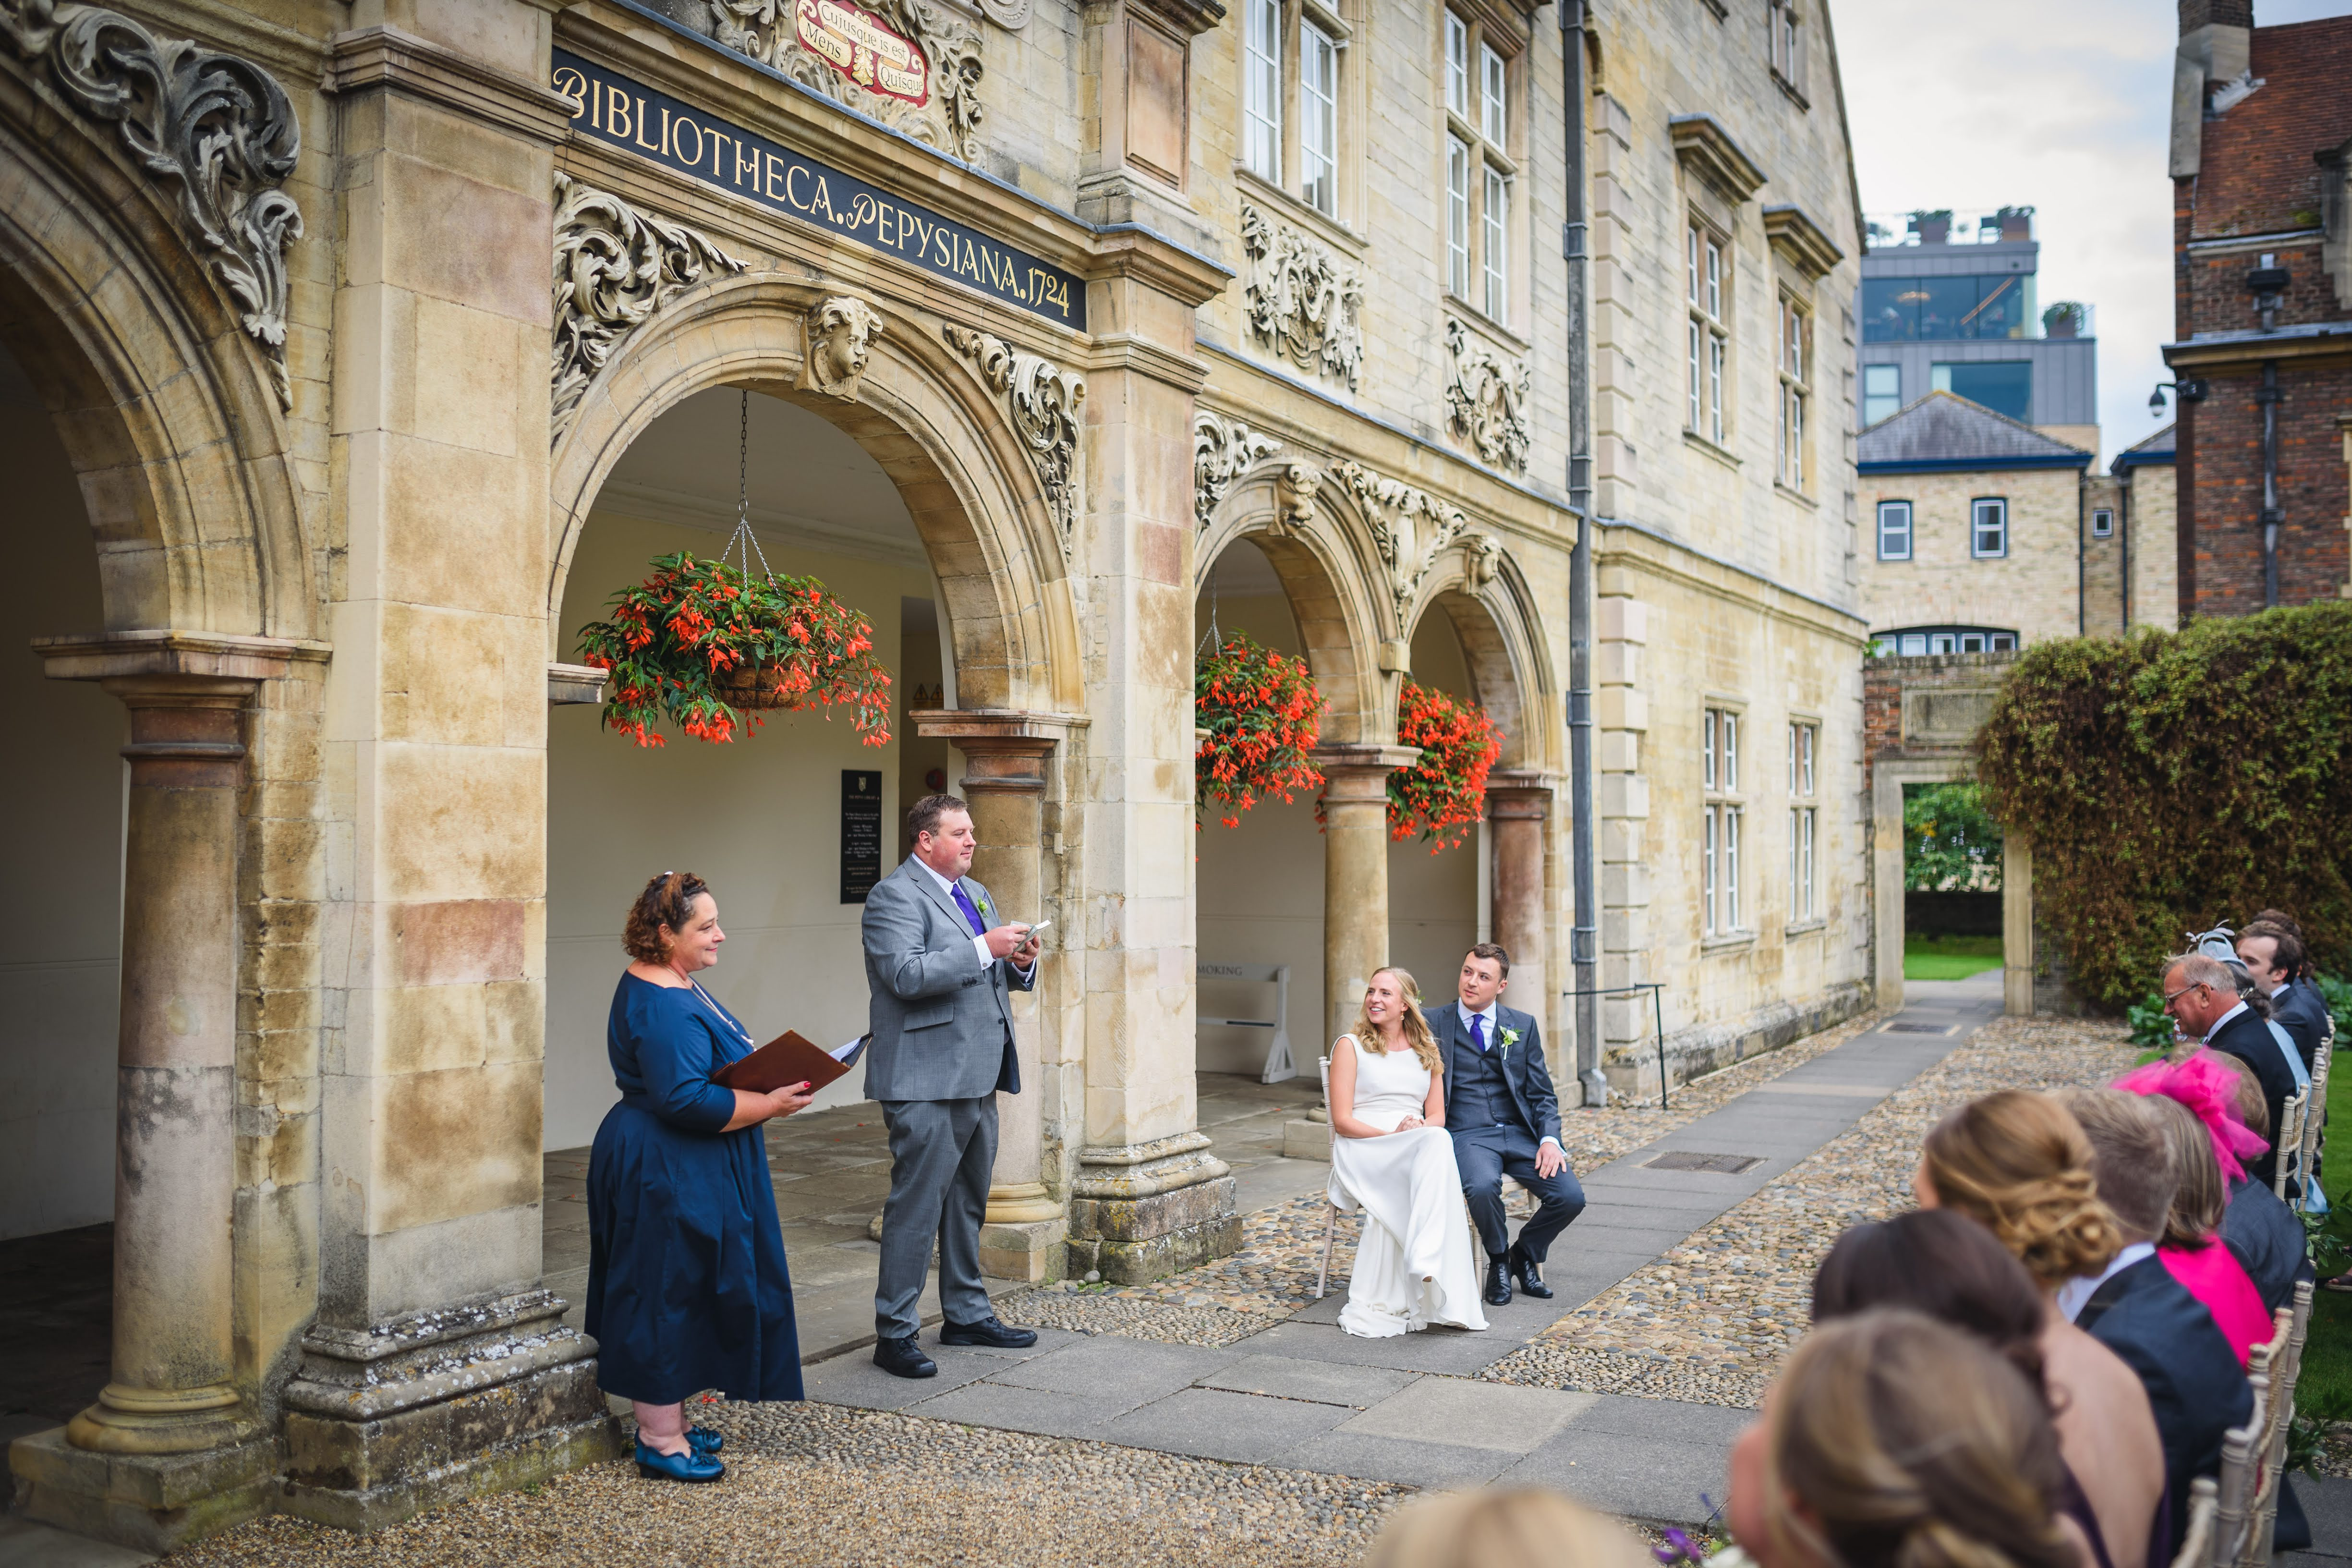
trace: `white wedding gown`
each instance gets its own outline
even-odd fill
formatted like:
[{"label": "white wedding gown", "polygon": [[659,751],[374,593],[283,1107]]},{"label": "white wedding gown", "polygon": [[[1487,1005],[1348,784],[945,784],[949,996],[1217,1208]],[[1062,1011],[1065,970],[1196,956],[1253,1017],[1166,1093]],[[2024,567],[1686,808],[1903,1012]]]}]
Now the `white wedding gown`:
[{"label": "white wedding gown", "polygon": [[[1443,1128],[1423,1127],[1371,1138],[1334,1138],[1328,1193],[1342,1211],[1361,1207],[1365,1215],[1339,1327],[1360,1337],[1393,1337],[1437,1323],[1474,1330],[1486,1329],[1470,1233],[1451,1135]],[[1353,1118],[1372,1126],[1393,1130],[1405,1117],[1423,1113],[1432,1074],[1409,1049],[1391,1053],[1363,1049],[1348,1035],[1342,1044],[1356,1053]]]}]

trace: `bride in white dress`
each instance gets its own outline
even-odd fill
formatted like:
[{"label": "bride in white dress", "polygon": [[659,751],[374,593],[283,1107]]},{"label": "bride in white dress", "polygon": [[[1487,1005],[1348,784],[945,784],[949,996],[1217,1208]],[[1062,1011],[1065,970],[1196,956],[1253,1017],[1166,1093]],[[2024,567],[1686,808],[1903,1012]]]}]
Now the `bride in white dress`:
[{"label": "bride in white dress", "polygon": [[1335,1133],[1328,1195],[1342,1211],[1360,1206],[1365,1215],[1339,1327],[1360,1337],[1392,1337],[1438,1323],[1473,1330],[1486,1329],[1454,1141],[1444,1126],[1442,1058],[1418,1005],[1418,986],[1403,970],[1384,967],[1370,978],[1353,1034],[1342,1036],[1332,1048],[1328,1110]]}]

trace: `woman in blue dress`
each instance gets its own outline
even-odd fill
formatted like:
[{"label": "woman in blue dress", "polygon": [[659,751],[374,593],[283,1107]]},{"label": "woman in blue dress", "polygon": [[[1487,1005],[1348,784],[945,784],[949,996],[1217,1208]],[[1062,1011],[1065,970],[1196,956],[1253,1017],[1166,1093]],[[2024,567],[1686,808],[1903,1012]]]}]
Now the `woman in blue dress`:
[{"label": "woman in blue dress", "polygon": [[803,1392],[790,1285],[761,1124],[804,1109],[813,1097],[806,1083],[761,1095],[712,1083],[712,1073],[754,1049],[752,1037],[691,977],[714,963],[724,938],[708,885],[691,874],[669,872],[652,879],[631,908],[623,942],[632,956],[611,1008],[607,1046],[622,1099],[606,1115],[593,1142],[587,1183],[592,1242],[585,1328],[599,1343],[601,1387],[635,1404],[638,1471],[646,1478],[700,1482],[721,1479],[720,1434],[684,1424],[683,1400],[712,1387],[737,1400],[801,1400]]}]

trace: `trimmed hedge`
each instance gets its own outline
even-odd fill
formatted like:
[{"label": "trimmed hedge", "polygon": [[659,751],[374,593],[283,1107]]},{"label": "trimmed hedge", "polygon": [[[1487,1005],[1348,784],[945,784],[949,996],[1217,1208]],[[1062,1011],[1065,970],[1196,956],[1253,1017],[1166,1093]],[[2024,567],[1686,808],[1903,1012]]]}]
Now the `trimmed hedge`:
[{"label": "trimmed hedge", "polygon": [[1986,805],[1998,820],[2031,837],[2037,917],[2056,933],[2084,997],[2119,1013],[2146,994],[2163,957],[2180,949],[2185,932],[2243,921],[2263,907],[2284,908],[2300,919],[2319,967],[2341,973],[2352,958],[2352,603],[2279,609],[2244,617],[2195,619],[2183,630],[2038,643],[2021,656],[1975,742]]}]

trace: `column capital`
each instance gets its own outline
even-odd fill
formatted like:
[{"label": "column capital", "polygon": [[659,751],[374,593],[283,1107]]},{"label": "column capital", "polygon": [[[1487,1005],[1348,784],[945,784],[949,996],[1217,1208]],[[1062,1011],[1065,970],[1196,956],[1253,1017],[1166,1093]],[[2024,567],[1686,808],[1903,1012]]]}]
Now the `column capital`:
[{"label": "column capital", "polygon": [[[161,694],[173,689],[170,682],[212,679],[240,685],[247,693],[261,680],[284,677],[297,663],[327,661],[332,652],[331,643],[163,628],[37,637],[30,643],[48,679],[110,681],[139,677],[138,690]],[[179,688],[193,692],[200,689],[192,685]]]},{"label": "column capital", "polygon": [[1045,788],[1045,763],[1068,732],[1087,723],[1084,718],[1010,710],[940,710],[908,714],[916,734],[926,739],[946,739],[967,757],[963,785],[966,795],[996,793],[1042,795]]},{"label": "column capital", "polygon": [[1350,744],[1318,746],[1310,754],[1315,764],[1328,775],[1337,773],[1375,772],[1382,774],[1412,765],[1421,753],[1421,748],[1402,745]]},{"label": "column capital", "polygon": [[1527,818],[1539,821],[1548,819],[1555,793],[1564,775],[1534,770],[1490,773],[1484,793],[1489,817],[1503,819]]}]

